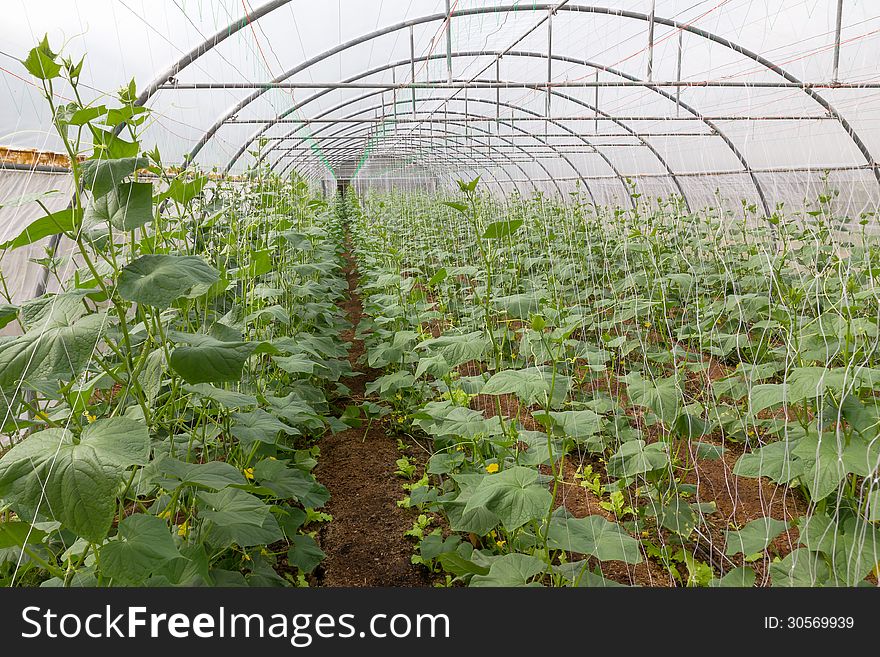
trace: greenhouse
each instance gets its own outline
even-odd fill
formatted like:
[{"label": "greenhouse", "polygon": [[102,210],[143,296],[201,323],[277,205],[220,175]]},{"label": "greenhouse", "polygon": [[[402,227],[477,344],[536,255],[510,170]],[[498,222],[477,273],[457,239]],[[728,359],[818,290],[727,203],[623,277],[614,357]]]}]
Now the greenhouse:
[{"label": "greenhouse", "polygon": [[870,0],[622,0],[601,3],[464,0],[165,0],[23,1],[5,3],[0,38],[0,580],[4,587],[877,587],[880,573],[880,337],[880,5]]}]

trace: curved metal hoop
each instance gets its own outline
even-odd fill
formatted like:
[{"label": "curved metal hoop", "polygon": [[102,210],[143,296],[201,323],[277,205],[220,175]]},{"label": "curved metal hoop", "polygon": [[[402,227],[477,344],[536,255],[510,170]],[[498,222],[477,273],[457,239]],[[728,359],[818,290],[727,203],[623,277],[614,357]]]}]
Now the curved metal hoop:
[{"label": "curved metal hoop", "polygon": [[[272,82],[282,82],[319,62],[365,42],[408,27],[454,18],[516,11],[593,13],[651,22],[693,34],[716,43],[752,60],[793,84],[802,84],[798,78],[773,62],[734,42],[706,30],[655,15],[596,6],[533,3],[525,6],[515,5],[469,8],[447,13],[439,13],[403,21],[348,41],[307,60],[277,77]],[[159,77],[154,80],[138,100],[138,104],[145,104],[164,82],[251,21],[257,20],[278,8],[287,4],[291,0],[275,0],[264,5],[248,16],[218,32],[182,58]],[[866,144],[847,120],[834,109],[832,105],[814,89],[804,86],[799,88],[837,121],[863,156],[880,186],[880,170]],[[209,128],[185,159],[184,166],[188,165],[227,120],[266,92],[269,87],[256,90],[231,108]],[[766,200],[754,174],[745,161],[745,167],[759,191],[765,211],[769,213]]]}]

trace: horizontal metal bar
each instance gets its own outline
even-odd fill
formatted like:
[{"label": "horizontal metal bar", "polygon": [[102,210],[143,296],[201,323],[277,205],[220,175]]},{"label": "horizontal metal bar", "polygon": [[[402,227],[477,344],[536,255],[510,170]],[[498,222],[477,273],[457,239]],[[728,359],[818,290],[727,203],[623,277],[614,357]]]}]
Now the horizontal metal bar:
[{"label": "horizontal metal bar", "polygon": [[[633,134],[629,133],[602,133],[601,138],[620,138],[637,139],[641,137],[715,137],[718,133],[705,132],[661,132],[653,133],[649,132]],[[463,135],[465,134],[450,135],[446,133],[430,134],[407,133],[402,139],[415,140],[465,139],[469,141],[473,138],[491,139],[498,137],[494,133],[490,135]],[[334,135],[315,135],[310,137],[296,136],[285,136],[267,137],[266,141],[306,140],[310,141],[337,140],[341,138]],[[504,133],[503,140],[519,139],[534,140],[535,136],[530,134],[514,133]],[[542,132],[539,136],[543,139],[564,138],[568,139],[572,137],[571,133],[547,133]],[[366,139],[366,136],[359,136],[358,139]],[[491,118],[491,122],[495,123],[497,119]],[[543,119],[533,119],[535,120],[546,121]],[[583,146],[579,141],[578,145]]]},{"label": "horizontal metal bar", "polygon": [[[867,165],[836,166],[818,167],[760,168],[747,170],[733,170],[690,172],[673,172],[675,177],[702,177],[748,175],[751,173],[762,174],[787,173],[815,173],[857,171],[871,171],[873,166]],[[587,175],[585,176],[564,176],[548,178],[513,179],[512,182],[574,182],[580,180],[603,180],[616,181],[617,177],[613,175]],[[631,173],[625,175],[629,178],[635,179],[654,178],[671,178],[670,173]]]},{"label": "horizontal metal bar", "polygon": [[[560,144],[529,143],[513,145],[509,144],[500,144],[496,145],[476,142],[472,140],[448,143],[472,151],[488,151],[507,150],[520,151],[524,149],[530,151],[546,151],[561,154],[589,154],[592,152],[585,150],[585,146],[608,148],[648,148],[646,144],[639,143],[599,142]],[[379,142],[384,148],[407,147],[406,139],[402,137],[384,139]],[[307,145],[277,148],[276,152],[294,151],[305,152],[314,150]],[[352,140],[348,140],[343,137],[338,137],[341,142],[338,147],[343,147],[351,141],[360,141],[363,139],[357,137]],[[436,148],[443,148],[444,143],[435,143]]]},{"label": "horizontal metal bar", "polygon": [[880,82],[832,82],[746,81],[722,80],[647,81],[637,80],[565,80],[552,82],[542,81],[468,82],[425,82],[403,83],[358,82],[216,82],[167,84],[160,86],[160,90],[220,90],[243,89],[369,89],[392,90],[425,89],[528,89],[542,90],[556,88],[642,87],[703,88],[736,88],[803,89],[880,89]]},{"label": "horizontal metal bar", "polygon": [[[543,123],[547,121],[648,121],[656,122],[665,121],[685,122],[726,121],[797,121],[820,120],[837,120],[831,115],[790,115],[756,116],[730,115],[720,116],[702,115],[698,117],[690,116],[561,116],[541,117],[506,116],[501,119],[505,122],[518,121]],[[430,117],[418,118],[360,118],[338,119],[327,118],[317,119],[227,119],[224,124],[299,124],[303,125],[349,123],[359,124],[374,123],[400,124],[419,123],[425,124],[434,123],[443,123],[480,122],[495,123],[495,118],[479,117],[464,117],[448,121],[438,116],[437,118]]]}]

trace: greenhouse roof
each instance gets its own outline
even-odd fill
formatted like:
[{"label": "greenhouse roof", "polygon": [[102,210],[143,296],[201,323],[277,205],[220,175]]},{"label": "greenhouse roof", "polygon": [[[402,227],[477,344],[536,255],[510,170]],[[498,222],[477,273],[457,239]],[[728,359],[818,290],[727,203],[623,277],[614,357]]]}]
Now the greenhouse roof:
[{"label": "greenhouse roof", "polygon": [[693,205],[704,205],[718,189],[749,200],[769,214],[775,202],[797,198],[823,178],[848,181],[848,198],[861,209],[880,196],[880,175],[874,157],[880,150],[880,82],[875,63],[880,55],[880,17],[869,1],[755,3],[748,0],[636,0],[592,4],[577,2],[488,2],[484,0],[396,0],[314,3],[299,0],[196,2],[189,0],[62,3],[39,0],[13,5],[2,27],[5,83],[12,101],[1,108],[4,145],[56,150],[38,90],[16,63],[44,33],[71,53],[88,53],[85,75],[96,98],[111,93],[121,80],[135,78],[141,101],[154,111],[143,141],[159,147],[166,161],[189,161],[205,169],[240,172],[258,159],[282,174],[294,170],[315,180],[440,182],[480,174],[494,190],[566,194],[580,182],[598,202],[619,202],[629,197],[629,178],[648,196],[679,194]]}]

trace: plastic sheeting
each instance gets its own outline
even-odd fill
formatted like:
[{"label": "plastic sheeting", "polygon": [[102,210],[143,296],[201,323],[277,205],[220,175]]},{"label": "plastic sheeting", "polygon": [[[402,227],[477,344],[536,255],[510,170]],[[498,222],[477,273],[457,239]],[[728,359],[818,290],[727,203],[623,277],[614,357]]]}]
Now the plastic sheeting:
[{"label": "plastic sheeting", "polygon": [[[52,212],[62,210],[69,205],[71,194],[71,180],[69,174],[0,169],[0,240],[3,244],[16,237],[32,222],[45,213],[36,202],[15,206],[3,205],[21,196],[56,190],[60,193],[42,199],[43,204]],[[45,238],[33,244],[10,251],[0,251],[0,271],[3,285],[0,286],[3,302],[18,305],[34,297],[41,283],[45,281],[48,291],[58,291],[58,282],[52,277],[46,278],[45,268],[33,260],[46,257],[46,250],[52,238]],[[62,258],[71,252],[72,243],[63,239],[58,248],[57,255]],[[60,277],[64,280],[74,267],[68,259],[61,264]],[[8,335],[20,332],[17,324],[13,323],[0,330],[0,335]]]}]

